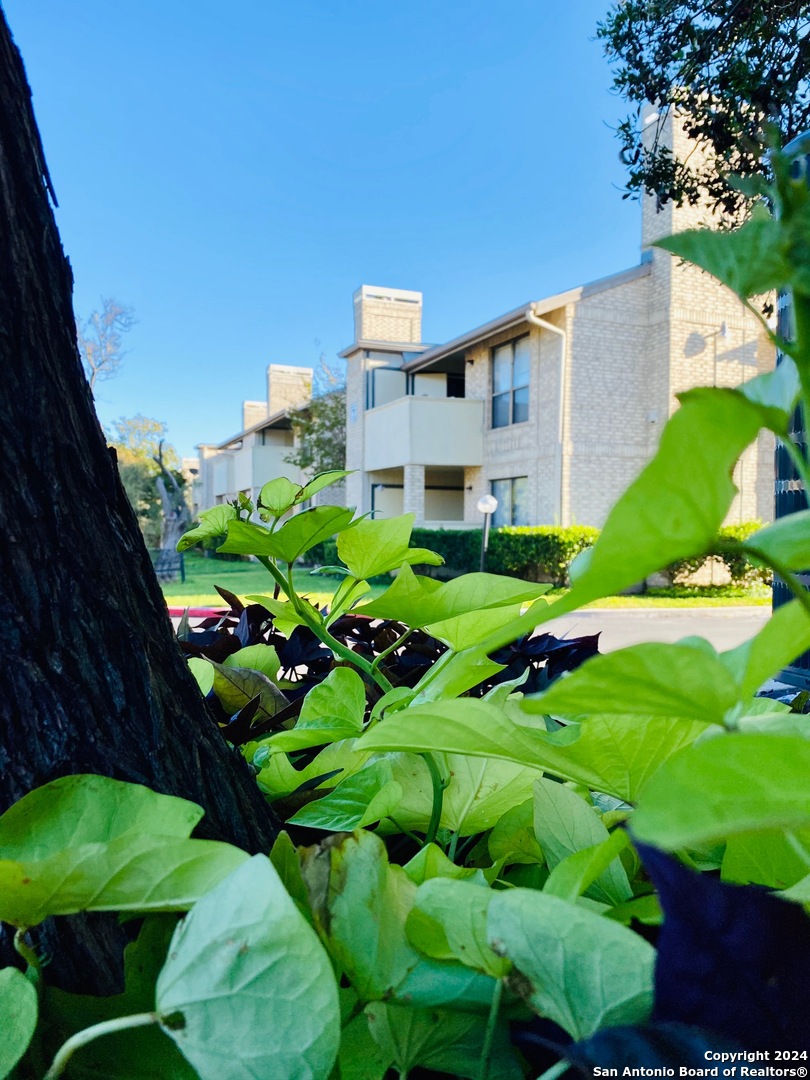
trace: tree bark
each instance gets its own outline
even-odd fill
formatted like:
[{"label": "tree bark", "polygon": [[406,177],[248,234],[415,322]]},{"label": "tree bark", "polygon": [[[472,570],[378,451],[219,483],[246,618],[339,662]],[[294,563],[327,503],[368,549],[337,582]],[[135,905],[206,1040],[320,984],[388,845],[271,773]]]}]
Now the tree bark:
[{"label": "tree bark", "polygon": [[[0,9],[0,476],[0,812],[36,786],[63,775],[88,771],[138,783],[200,803],[206,812],[198,835],[231,841],[250,851],[269,850],[278,826],[242,759],[221,737],[181,656],[146,549],[99,424],[77,350],[70,267],[61,246],[48,195],[53,197],[22,62]],[[93,992],[109,992],[117,978],[121,935],[108,918],[81,918],[49,929],[47,946],[54,960],[47,973],[61,984]],[[0,952],[0,964],[9,961],[7,934]]]}]

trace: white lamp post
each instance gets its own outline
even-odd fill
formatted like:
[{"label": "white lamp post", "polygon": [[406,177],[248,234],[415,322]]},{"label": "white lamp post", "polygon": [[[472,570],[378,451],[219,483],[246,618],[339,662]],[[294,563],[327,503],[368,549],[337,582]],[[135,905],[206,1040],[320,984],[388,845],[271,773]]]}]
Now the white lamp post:
[{"label": "white lamp post", "polygon": [[477,501],[477,510],[484,515],[484,526],[482,536],[482,543],[480,565],[480,571],[484,573],[489,536],[492,515],[495,513],[498,507],[498,500],[493,496],[488,494],[483,496]]}]

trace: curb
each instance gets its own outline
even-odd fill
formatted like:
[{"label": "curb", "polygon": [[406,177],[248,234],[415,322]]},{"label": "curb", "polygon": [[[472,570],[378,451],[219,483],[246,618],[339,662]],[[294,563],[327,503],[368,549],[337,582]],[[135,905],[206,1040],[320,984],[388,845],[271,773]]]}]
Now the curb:
[{"label": "curb", "polygon": [[181,618],[186,611],[189,617],[196,618],[218,617],[227,614],[228,609],[224,608],[215,609],[211,608],[195,607],[168,607],[168,614],[173,618]]}]

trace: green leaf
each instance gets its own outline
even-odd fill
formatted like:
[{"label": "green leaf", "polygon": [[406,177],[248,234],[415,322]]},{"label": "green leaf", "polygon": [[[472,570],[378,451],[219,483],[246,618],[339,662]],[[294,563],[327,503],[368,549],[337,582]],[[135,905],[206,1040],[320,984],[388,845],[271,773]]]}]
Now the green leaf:
[{"label": "green leaf", "polygon": [[339,667],[330,672],[323,681],[310,690],[304,700],[297,727],[306,727],[328,718],[334,720],[348,729],[354,734],[358,734],[362,728],[366,706],[366,696],[364,683],[357,671],[344,667]]},{"label": "green leaf", "polygon": [[[46,984],[41,1009],[42,1020],[40,1026],[47,1053],[52,1056],[71,1035],[90,1026],[112,1019],[153,1010],[156,979],[164,962],[177,919],[170,915],[151,915],[146,918],[136,940],[127,945],[124,952],[125,992],[109,997],[69,994]],[[144,1080],[197,1080],[197,1074],[158,1027],[150,1025],[113,1033],[82,1046],[70,1060],[69,1073],[71,1080]]]},{"label": "green leaf", "polygon": [[293,824],[339,832],[369,825],[393,814],[402,796],[402,787],[393,780],[391,763],[387,760],[382,760],[367,766],[342,782],[331,792],[319,800],[309,803],[288,820]]},{"label": "green leaf", "polygon": [[284,887],[307,920],[312,923],[312,915],[309,903],[309,895],[302,875],[300,860],[296,849],[287,832],[282,830],[276,839],[271,850],[269,857]]},{"label": "green leaf", "polygon": [[371,1036],[368,1019],[365,1014],[359,1014],[342,1029],[339,1056],[339,1080],[383,1080],[393,1059],[391,1055],[378,1046]]},{"label": "green leaf", "polygon": [[0,919],[18,926],[35,926],[49,916],[73,914],[82,911],[184,911],[248,858],[246,853],[226,843],[128,834],[106,843],[71,844],[66,850],[47,857],[28,860],[0,859]]},{"label": "green leaf", "polygon": [[536,1012],[557,1022],[576,1040],[587,1038],[603,1027],[642,1023],[648,1018],[652,1003],[655,951],[644,939],[622,925],[546,893],[520,888],[494,894],[488,910],[488,939],[494,951],[510,959],[523,977],[510,981]]},{"label": "green leaf", "polygon": [[384,721],[365,733],[357,743],[358,749],[368,751],[438,751],[506,760],[546,771],[628,802],[634,802],[648,780],[668,757],[695,740],[709,726],[704,723],[629,716],[596,716],[551,733],[525,724],[517,724],[503,710],[484,701],[465,699],[410,707],[386,716]]},{"label": "green leaf", "polygon": [[[521,802],[531,794],[533,782],[538,778],[538,770],[521,764],[494,759],[473,758],[466,755],[436,755],[437,764],[443,777],[449,780],[443,798],[441,826],[462,836],[468,836],[488,830],[517,802]],[[393,779],[401,786],[401,797],[395,816],[397,823],[407,829],[425,831],[430,820],[432,809],[432,788],[428,768],[420,755],[398,754],[390,759],[393,767]]]},{"label": "green leaf", "polygon": [[761,630],[752,638],[737,647],[722,654],[721,661],[732,673],[738,682],[740,699],[745,699],[754,695],[767,679],[776,675],[810,646],[810,619],[800,600],[796,599],[777,608]]},{"label": "green leaf", "polygon": [[213,661],[208,661],[214,671],[213,690],[227,715],[234,715],[258,695],[260,699],[260,705],[255,717],[256,722],[272,717],[289,703],[285,696],[267,676],[258,671],[239,667],[221,665]]},{"label": "green leaf", "polygon": [[784,434],[788,413],[758,405],[736,390],[716,389],[697,389],[678,396],[682,403],[665,427],[657,454],[614,506],[595,545],[574,559],[570,571],[572,587],[568,602],[579,604],[620,591],[676,561],[710,550],[737,491],[730,477],[739,454],[755,439],[762,425]]},{"label": "green leaf", "polygon": [[739,388],[739,392],[750,401],[770,409],[776,409],[788,416],[792,414],[798,399],[800,384],[798,370],[793,360],[787,356],[783,356],[782,360],[772,371],[763,373],[743,383]]},{"label": "green leaf", "polygon": [[204,1080],[247,1080],[260,1076],[272,1076],[274,1080],[327,1079],[336,1060],[340,1038],[340,1014],[336,981],[329,960],[314,931],[299,912],[266,856],[256,855],[196,904],[176,932],[156,988],[156,1008],[163,1016],[182,1012],[184,1025],[163,1027]]},{"label": "green leaf", "polygon": [[719,231],[704,229],[689,230],[657,241],[655,245],[704,269],[730,288],[743,300],[788,286],[793,283],[796,273],[790,255],[790,232],[782,223],[773,218],[764,216],[751,219],[739,229]]},{"label": "green leaf", "polygon": [[129,835],[136,836],[146,834],[156,837],[186,838],[203,817],[203,810],[196,804],[180,798],[159,794],[144,786],[90,774],[79,774],[54,780],[28,793],[0,817],[0,853],[4,858],[37,859],[60,853],[66,848],[87,843],[104,843]]},{"label": "green leaf", "polygon": [[[245,597],[248,601],[261,605],[274,616],[277,629],[280,622],[294,626],[308,626],[307,620],[300,615],[290,601],[280,601],[270,596],[253,594]],[[319,619],[320,617],[310,603],[309,607],[312,611],[314,618]],[[306,605],[308,601],[301,601]]]},{"label": "green leaf", "polygon": [[650,893],[632,899],[605,912],[605,916],[628,926],[635,920],[644,925],[659,926],[663,923],[663,915],[657,895]]},{"label": "green leaf", "polygon": [[451,861],[435,843],[425,845],[403,868],[408,877],[416,884],[420,885],[427,881],[437,877],[461,879],[465,879],[480,875],[480,871],[473,868],[461,867]]},{"label": "green leaf", "polygon": [[779,830],[767,830],[753,834],[730,837],[725,846],[721,868],[721,877],[725,880],[741,884],[755,884],[782,890],[792,886],[801,880],[810,868],[810,827],[786,833]]},{"label": "green leaf", "polygon": [[316,475],[306,484],[297,500],[298,502],[302,502],[310,498],[322,490],[338,482],[347,476],[351,474],[352,470],[327,470]]},{"label": "green leaf", "polygon": [[672,850],[722,840],[735,835],[773,829],[798,829],[810,826],[810,741],[799,737],[738,733],[706,740],[687,748],[667,762],[648,783],[633,818],[632,833],[641,840]]},{"label": "green leaf", "polygon": [[263,644],[256,644],[241,649],[227,657],[223,663],[223,667],[247,669],[260,672],[272,682],[277,684],[280,667],[280,663],[275,647]]},{"label": "green leaf", "polygon": [[[552,873],[549,882],[554,878],[554,870],[570,856],[609,840],[609,833],[592,807],[570,788],[550,780],[538,780],[534,786],[534,828],[537,841],[545,853],[547,864]],[[590,891],[592,897],[611,906],[624,902],[632,896],[632,891],[623,866],[615,856],[606,862],[606,868],[594,878]],[[549,891],[567,898],[566,892],[558,892],[556,886],[560,879],[559,874]],[[568,887],[571,879],[567,873],[563,879]]]},{"label": "green leaf", "polygon": [[[419,1067],[473,1080],[480,1076],[480,1065],[485,1043],[486,1018],[454,1011],[415,1009],[403,1005],[376,1003],[366,1006],[366,1012],[371,1033],[386,1058],[394,1061],[403,1078],[413,1069]],[[488,1080],[520,1080],[522,1073],[510,1044],[506,1024],[499,1023],[495,1032]]]},{"label": "green leaf", "polygon": [[274,518],[279,518],[289,510],[302,496],[302,487],[283,476],[267,482],[262,488],[259,496],[258,505],[271,513]]},{"label": "green leaf", "polygon": [[459,651],[483,641],[489,634],[505,625],[520,614],[520,605],[511,605],[487,610],[475,610],[430,624],[425,627],[427,633],[448,645],[453,651]]},{"label": "green leaf", "polygon": [[742,548],[755,554],[762,552],[766,556],[774,558],[786,569],[800,572],[810,568],[810,510],[805,510],[781,518],[750,536],[742,542]]},{"label": "green leaf", "polygon": [[437,877],[422,884],[417,891],[414,903],[406,922],[406,932],[411,943],[428,956],[438,959],[456,959],[465,965],[499,979],[507,974],[511,964],[493,952],[487,941],[487,911],[493,892],[479,884],[442,877]]},{"label": "green leaf", "polygon": [[410,567],[404,566],[392,584],[381,596],[357,609],[358,613],[366,614],[375,618],[394,619],[417,628],[453,619],[470,612],[481,612],[491,609],[517,605],[535,600],[549,590],[549,585],[531,583],[491,574],[474,573],[466,574],[445,583],[414,574]]},{"label": "green leaf", "polygon": [[670,644],[644,643],[594,657],[558,680],[543,694],[524,697],[520,707],[528,713],[573,717],[591,714],[657,716],[722,724],[725,713],[737,703],[738,694],[734,679],[713,650],[684,643]]},{"label": "green leaf", "polygon": [[275,532],[247,522],[233,521],[229,524],[227,540],[218,550],[225,552],[273,557],[289,563],[293,562],[313,546],[345,528],[352,519],[353,510],[339,507],[324,506],[309,509],[295,515]]},{"label": "green leaf", "polygon": [[2,1035],[0,1035],[0,1080],[5,1080],[23,1056],[30,1043],[37,1025],[38,1007],[37,993],[33,984],[15,967],[0,968],[0,1016],[2,1016]]},{"label": "green leaf", "polygon": [[200,657],[190,657],[186,660],[191,673],[197,683],[201,693],[205,696],[213,689],[214,677],[214,671],[208,661]]},{"label": "green leaf", "polygon": [[83,910],[183,910],[248,857],[242,851],[225,843],[185,839],[203,815],[199,807],[185,800],[158,794],[140,786],[89,774],[58,779],[26,795],[0,818],[0,919],[19,926],[35,926],[49,915],[74,913]]},{"label": "green leaf", "polygon": [[810,905],[810,873],[781,894],[782,898],[788,900],[806,905]]},{"label": "green leaf", "polygon": [[502,858],[507,865],[544,863],[545,857],[534,832],[534,800],[531,798],[510,808],[493,827],[488,840],[488,847],[490,855],[495,862]]},{"label": "green leaf", "polygon": [[405,563],[417,561],[439,566],[444,560],[434,553],[421,549],[408,549],[415,516],[411,513],[388,519],[366,519],[338,537],[337,546],[338,554],[356,579],[363,580],[400,567]]},{"label": "green leaf", "polygon": [[[602,841],[568,855],[554,867],[544,887],[544,891],[573,903],[610,870],[618,877],[617,866],[621,868],[621,872],[627,885],[622,901],[613,903],[616,907],[630,900],[632,893],[626,874],[617,857],[629,844],[629,835],[622,829],[617,829]],[[606,884],[600,898],[595,887],[592,896],[602,900],[614,890]]]},{"label": "green leaf", "polygon": [[[366,752],[357,752],[356,747],[357,740],[347,739],[326,746],[305,768],[299,770],[292,765],[286,753],[273,754],[262,768],[257,777],[257,781],[261,790],[272,799],[280,799],[292,793],[302,785],[322,776],[338,772],[342,780],[361,769],[371,755]],[[324,782],[329,788],[334,787],[336,782],[333,778]]]},{"label": "green leaf", "polygon": [[319,848],[305,850],[303,874],[308,886],[315,919],[335,963],[345,973],[362,1002],[382,999],[403,980],[420,959],[407,940],[404,928],[405,918],[412,905],[416,887],[400,867],[390,866],[383,840],[371,833],[358,831]]},{"label": "green leaf", "polygon": [[306,695],[298,721],[292,730],[279,733],[271,737],[266,744],[274,751],[280,750],[291,751],[325,744],[358,736],[362,730],[366,704],[366,698],[364,685],[358,673],[351,668],[336,668],[319,684],[311,689]]},{"label": "green leaf", "polygon": [[177,543],[177,551],[182,552],[192,547],[203,540],[218,537],[226,534],[230,523],[237,519],[237,511],[232,505],[218,505],[200,514],[200,524],[183,535]]}]

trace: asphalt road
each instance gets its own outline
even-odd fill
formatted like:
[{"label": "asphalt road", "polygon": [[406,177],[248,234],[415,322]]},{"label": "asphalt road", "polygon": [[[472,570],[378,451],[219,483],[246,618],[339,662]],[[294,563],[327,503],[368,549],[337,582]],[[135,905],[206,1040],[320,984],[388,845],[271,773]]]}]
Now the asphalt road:
[{"label": "asphalt road", "polygon": [[607,652],[646,641],[675,642],[687,636],[705,637],[719,652],[732,648],[758,633],[771,614],[769,607],[730,607],[712,609],[627,609],[585,610],[552,621],[541,627],[559,637],[571,637],[601,633],[600,652]]}]

